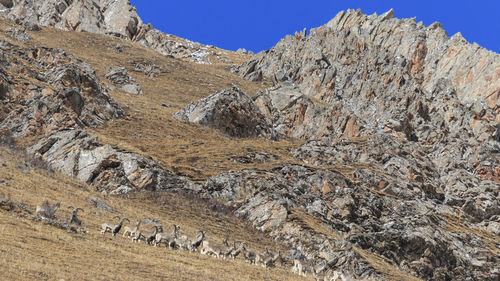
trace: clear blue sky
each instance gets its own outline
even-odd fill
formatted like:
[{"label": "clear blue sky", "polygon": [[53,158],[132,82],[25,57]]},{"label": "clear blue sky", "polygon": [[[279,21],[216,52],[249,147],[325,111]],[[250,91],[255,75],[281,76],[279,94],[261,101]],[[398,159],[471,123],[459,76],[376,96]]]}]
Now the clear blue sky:
[{"label": "clear blue sky", "polygon": [[271,48],[284,36],[306,28],[317,27],[326,23],[340,11],[349,8],[361,8],[364,13],[369,14],[376,12],[380,14],[391,8],[395,8],[395,16],[399,18],[407,18],[416,17],[418,21],[423,21],[425,25],[429,25],[435,21],[442,23],[445,29],[450,36],[459,31],[470,43],[475,42],[488,49],[500,53],[500,0],[419,0],[414,1],[398,0],[307,0],[302,1],[292,0],[252,0],[246,1],[232,0],[192,1],[175,0],[131,0],[132,4],[137,7],[138,13],[145,23],[152,23],[154,27],[164,32],[206,44],[212,44],[224,49],[233,50],[244,48],[256,52]]}]

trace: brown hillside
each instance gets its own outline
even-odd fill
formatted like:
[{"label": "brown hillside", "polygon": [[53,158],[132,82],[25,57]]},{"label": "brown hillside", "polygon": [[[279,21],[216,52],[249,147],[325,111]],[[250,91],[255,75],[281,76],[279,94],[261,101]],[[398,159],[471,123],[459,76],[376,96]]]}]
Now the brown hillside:
[{"label": "brown hillside", "polygon": [[[248,265],[240,257],[235,261],[229,260],[225,261],[203,256],[198,253],[190,254],[184,251],[176,251],[147,246],[143,242],[136,244],[122,237],[121,233],[114,239],[110,239],[108,233],[105,238],[97,231],[104,221],[113,221],[112,217],[118,214],[129,217],[135,224],[135,219],[156,218],[169,228],[171,224],[178,224],[184,232],[189,234],[204,228],[212,239],[221,241],[226,236],[233,240],[247,241],[252,248],[261,249],[265,246],[276,249],[281,246],[265,238],[263,234],[250,229],[241,221],[232,216],[207,210],[208,204],[181,195],[169,194],[133,194],[126,198],[106,198],[88,186],[67,177],[48,172],[43,169],[25,167],[25,163],[33,163],[21,153],[16,153],[6,147],[0,147],[0,177],[5,184],[0,184],[0,276],[6,280],[177,280],[300,280],[285,269],[274,269],[270,270]],[[44,200],[52,202],[61,201],[61,208],[56,214],[61,221],[70,217],[69,206],[77,206],[85,209],[80,214],[84,227],[90,233],[86,234],[69,232],[30,218],[36,206]],[[93,198],[98,198],[114,209],[117,213],[111,213],[98,209],[88,201]],[[5,197],[10,197],[11,201],[23,204],[27,207],[28,211],[9,207]],[[143,224],[143,229],[149,229],[148,224]]]}]

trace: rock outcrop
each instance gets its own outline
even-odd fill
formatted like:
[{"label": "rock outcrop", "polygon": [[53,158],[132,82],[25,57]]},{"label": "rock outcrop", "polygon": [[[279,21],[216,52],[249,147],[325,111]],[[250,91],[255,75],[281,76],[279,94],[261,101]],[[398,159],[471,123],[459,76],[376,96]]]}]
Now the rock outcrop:
[{"label": "rock outcrop", "polygon": [[[87,64],[77,59],[73,56],[59,49],[39,48],[23,49],[3,41],[2,53],[2,60],[0,64],[2,91],[0,107],[0,128],[7,130],[15,137],[19,137],[39,135],[47,135],[63,129],[72,129],[98,126],[111,119],[122,117],[124,113],[120,106],[115,102],[103,88],[94,70]],[[26,83],[19,79],[14,80],[8,73],[24,73],[27,80],[31,79],[36,82]]]},{"label": "rock outcrop", "polygon": [[64,174],[75,177],[101,191],[105,191],[111,194],[119,194],[143,190],[155,191],[185,188],[189,180],[174,175],[162,168],[151,159],[143,157],[134,153],[124,152],[110,146],[99,143],[96,137],[92,137],[85,130],[70,130],[68,131],[60,131],[40,140],[27,150],[29,154],[42,158],[49,163],[52,168]]},{"label": "rock outcrop", "polygon": [[232,63],[227,57],[228,51],[223,50],[193,42],[166,34],[154,28],[149,24],[144,24],[138,15],[135,7],[131,5],[129,0],[51,0],[43,1],[22,0],[18,1],[5,1],[0,4],[5,8],[0,12],[3,16],[26,26],[36,24],[74,31],[80,31],[113,35],[119,37],[136,42],[166,55],[199,63],[207,64],[214,63]]},{"label": "rock outcrop", "polygon": [[[321,262],[352,277],[382,279],[387,268],[429,280],[498,280],[500,276],[499,250],[500,218],[500,127],[499,122],[500,56],[465,42],[458,34],[449,39],[438,23],[427,27],[410,20],[395,20],[391,11],[380,16],[366,16],[356,10],[341,13],[325,26],[287,37],[271,50],[258,54],[234,71],[251,80],[271,79],[275,85],[251,98],[237,88],[223,90],[188,106],[174,115],[178,120],[210,127],[232,137],[247,138],[302,138],[297,147],[287,147],[290,157],[266,170],[228,171],[198,183],[167,171],[152,159],[104,144],[85,130],[124,116],[123,110],[106,92],[95,72],[90,66],[61,50],[37,47],[22,48],[7,40],[0,40],[0,129],[19,137],[37,136],[27,149],[30,155],[43,158],[54,170],[73,176],[107,193],[118,194],[142,190],[188,190],[227,204],[254,227],[289,246],[292,256],[304,256],[311,261]],[[142,24],[128,1],[75,1],[2,1],[3,13],[20,21],[69,29],[112,34],[142,43],[165,53],[186,58],[205,58],[199,53],[212,48],[178,47],[168,36]],[[230,158],[235,162],[264,162],[275,156],[266,153],[252,152],[245,156]],[[124,68],[107,75],[117,86],[130,85],[133,81]],[[162,69],[136,64],[134,70],[155,77]]]},{"label": "rock outcrop", "polygon": [[191,103],[184,109],[174,114],[174,116],[177,120],[189,122],[213,128],[229,136],[246,138],[253,137],[273,138],[273,131],[268,120],[253,101],[237,87],[233,88],[221,91],[201,100]]},{"label": "rock outcrop", "polygon": [[[101,144],[96,137],[90,136],[85,129],[89,127],[96,127],[110,120],[123,117],[124,113],[122,109],[103,88],[99,79],[92,67],[60,49],[40,48],[22,48],[1,40],[0,49],[0,130],[15,137],[37,136],[39,140],[26,150],[30,156],[43,158],[52,169],[77,178],[101,190],[114,194],[125,193],[136,190],[165,190],[180,189],[190,185],[188,180],[166,171],[152,160],[133,153],[123,152],[108,145]],[[16,80],[10,75],[16,73]]]},{"label": "rock outcrop", "polygon": [[[500,176],[500,106],[500,56],[464,40],[459,33],[450,38],[437,22],[428,27],[409,19],[395,19],[392,10],[380,16],[350,10],[340,13],[326,25],[286,37],[270,50],[257,54],[248,62],[234,68],[235,72],[252,81],[271,79],[275,86],[257,95],[254,100],[280,137],[304,138],[305,143],[294,151],[294,157],[308,167],[290,167],[265,175],[247,175],[259,172],[249,171],[242,174],[228,175],[227,185],[219,183],[215,192],[211,180],[205,185],[208,194],[230,198],[229,190],[239,186],[259,186],[249,200],[243,198],[238,213],[250,219],[256,227],[269,231],[276,238],[304,249],[313,258],[326,261],[359,277],[374,275],[373,271],[362,265],[354,250],[359,248],[387,258],[398,268],[427,280],[481,279],[494,280],[500,278],[498,263],[498,240],[492,239],[498,233]],[[340,238],[333,241],[314,230],[302,229],[289,217],[269,228],[270,223],[277,214],[272,209],[277,206],[296,207],[319,219]],[[332,175],[325,176],[324,170],[339,172],[342,182],[331,182]],[[329,250],[330,245],[347,245],[347,251]],[[254,212],[263,213],[255,218]]]},{"label": "rock outcrop", "polygon": [[114,84],[118,86],[124,91],[131,94],[143,94],[143,93],[142,89],[138,83],[136,83],[136,79],[130,76],[128,73],[127,69],[124,67],[118,67],[117,69],[113,69],[108,73],[105,76],[105,78],[113,82],[113,84]]},{"label": "rock outcrop", "polygon": [[[334,160],[335,168],[324,169],[313,166],[286,165],[272,172],[253,171],[231,172],[216,176],[206,181],[202,186],[202,194],[209,198],[221,198],[229,202],[239,216],[246,219],[255,227],[289,246],[294,254],[304,256],[309,260],[323,261],[329,266],[356,278],[383,278],[377,265],[368,263],[360,256],[361,249],[377,254],[381,262],[389,260],[396,269],[409,272],[426,280],[458,280],[488,276],[485,280],[495,280],[499,274],[494,242],[498,224],[498,199],[494,190],[499,186],[492,182],[484,182],[462,194],[474,211],[469,211],[466,207],[461,210],[452,204],[441,203],[441,184],[430,181],[425,173],[437,171],[421,165],[432,165],[425,155],[415,161],[417,171],[407,173],[405,169],[398,169],[399,161],[408,162],[403,156],[412,148],[402,146],[393,159],[387,161],[386,165],[373,165],[357,162],[345,162],[345,167]],[[331,148],[345,153],[333,153],[326,157],[343,157],[347,154],[366,156],[367,147],[358,142],[337,144]],[[380,137],[380,140],[366,140],[380,143],[398,141],[390,137]],[[491,230],[483,224],[475,224],[477,213],[482,221],[491,226]],[[407,176],[420,177],[423,182],[411,181]],[[298,154],[297,159],[304,155]]]}]

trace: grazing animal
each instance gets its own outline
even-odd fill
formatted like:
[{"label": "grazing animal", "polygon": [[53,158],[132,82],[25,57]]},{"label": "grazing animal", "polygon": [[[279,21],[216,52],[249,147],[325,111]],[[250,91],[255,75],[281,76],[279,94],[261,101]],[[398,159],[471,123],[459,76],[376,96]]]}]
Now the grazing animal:
[{"label": "grazing animal", "polygon": [[117,224],[103,223],[101,226],[101,234],[105,235],[104,234],[108,231],[112,233],[112,237],[115,237],[116,235],[121,229],[123,225],[124,221],[128,221],[129,224],[130,222],[131,221],[127,218],[126,217],[122,218],[118,217],[120,216],[116,216],[113,218],[118,218],[119,220]]},{"label": "grazing animal", "polygon": [[201,245],[202,246],[201,253],[202,254],[204,255],[211,254],[218,258],[223,257],[221,258],[226,259],[229,254],[234,250],[234,245],[232,246],[228,246],[227,243],[227,239],[224,244],[219,244],[209,241],[203,241]]},{"label": "grazing animal", "polygon": [[148,236],[147,235],[146,242],[149,245],[153,245],[157,246],[155,242],[156,237],[159,232],[161,233],[163,231],[162,227],[154,226],[153,225],[154,229],[153,233]]},{"label": "grazing animal", "polygon": [[188,251],[193,252],[197,251],[203,242],[205,238],[205,234],[204,231],[199,230],[197,234],[195,239],[190,239],[190,243],[188,245]]},{"label": "grazing animal", "polygon": [[174,240],[178,239],[178,232],[180,229],[180,227],[174,224],[172,233],[170,234],[162,232],[156,234],[155,237],[155,246],[159,246],[161,243],[165,243],[167,248],[168,247],[174,249],[176,246],[176,241]]},{"label": "grazing animal", "polygon": [[153,229],[151,234],[145,233],[145,232],[140,230],[136,232],[133,238],[132,237],[133,242],[138,242],[142,239],[146,241],[147,244],[151,244],[151,241],[153,241],[155,236],[156,236],[157,230],[155,229]]},{"label": "grazing animal", "polygon": [[305,269],[304,266],[303,261],[302,261],[298,259],[294,259],[293,263],[292,272],[299,275],[299,276],[303,276],[306,277],[306,273],[304,269]]},{"label": "grazing animal", "polygon": [[262,258],[261,263],[262,267],[266,268],[273,267],[274,267],[277,260],[282,259],[280,251],[279,250],[277,254],[273,254],[272,252],[268,251],[268,255],[266,255]]},{"label": "grazing animal", "polygon": [[123,236],[124,238],[127,234],[127,237],[135,237],[137,232],[139,231],[140,223],[141,225],[142,220],[137,220],[137,222],[134,228],[130,227],[131,226],[126,226],[124,229]]},{"label": "grazing animal", "polygon": [[191,252],[197,251],[198,248],[202,243],[205,237],[205,235],[203,231],[198,231],[195,237],[189,237],[185,235],[178,237],[174,239],[175,244],[181,249],[183,249],[187,250]]},{"label": "grazing animal", "polygon": [[238,255],[244,251],[244,243],[240,242],[238,247],[236,247],[236,245],[237,241],[234,241],[234,246],[235,250],[230,253],[230,256],[233,260],[237,258]]},{"label": "grazing animal", "polygon": [[81,208],[76,208],[72,206],[67,207],[74,210],[72,210],[72,214],[70,220],[70,224],[74,224],[80,226],[82,225],[82,221],[81,220],[78,216],[78,212],[79,210],[83,212],[85,211]]},{"label": "grazing animal", "polygon": [[256,265],[258,265],[259,259],[260,261],[260,257],[259,253],[253,250],[247,250],[245,244],[243,247],[243,252],[245,260],[245,262]]}]

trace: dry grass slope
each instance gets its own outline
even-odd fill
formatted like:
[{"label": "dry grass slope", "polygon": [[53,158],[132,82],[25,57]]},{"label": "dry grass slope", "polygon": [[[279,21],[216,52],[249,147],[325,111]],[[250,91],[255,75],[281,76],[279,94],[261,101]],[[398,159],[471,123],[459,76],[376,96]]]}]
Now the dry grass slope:
[{"label": "dry grass slope", "polygon": [[[124,92],[117,88],[111,94],[126,110],[128,117],[111,122],[99,129],[91,132],[99,137],[102,142],[113,144],[122,149],[150,156],[172,172],[191,176],[195,180],[201,180],[228,170],[255,169],[270,169],[285,161],[293,161],[289,155],[287,148],[297,144],[293,141],[272,142],[258,139],[241,140],[229,138],[213,130],[195,125],[182,123],[172,118],[172,114],[184,107],[188,104],[221,90],[236,85],[249,95],[254,95],[260,90],[266,88],[269,84],[249,82],[229,72],[228,65],[200,65],[164,56],[154,51],[124,40],[108,36],[88,33],[67,32],[45,27],[41,32],[29,32],[34,39],[23,44],[16,43],[27,47],[34,46],[43,46],[62,49],[90,64],[96,71],[104,83],[112,85],[104,76],[112,68],[124,65],[143,88],[145,95],[134,95]],[[264,152],[275,155],[277,159],[264,163],[243,164],[230,161],[231,157],[247,155],[252,152]],[[154,64],[162,69],[158,77],[152,78],[140,72],[133,72],[136,63]],[[125,47],[121,54],[108,48],[119,44]],[[245,61],[246,56],[233,54],[232,61]],[[7,29],[12,23],[0,20],[0,28]],[[171,104],[171,108],[163,107],[162,103]]]},{"label": "dry grass slope", "polygon": [[[6,184],[0,184],[0,192],[13,201],[22,203],[31,209],[47,199],[52,203],[61,200],[61,208],[57,214],[60,219],[70,218],[69,205],[85,208],[85,212],[79,213],[89,234],[74,234],[43,223],[22,217],[16,210],[10,212],[0,207],[0,276],[5,280],[157,280],[299,280],[286,269],[274,269],[268,270],[245,264],[241,258],[234,261],[224,261],[185,252],[147,246],[143,243],[135,244],[119,235],[113,239],[102,237],[98,231],[100,224],[105,221],[112,221],[112,217],[118,214],[134,219],[145,218],[157,218],[168,226],[172,223],[179,224],[185,233],[193,233],[200,228],[206,230],[213,239],[221,241],[228,233],[230,238],[249,242],[251,247],[262,249],[266,246],[277,249],[281,246],[265,238],[263,234],[253,231],[235,217],[210,211],[203,202],[196,202],[181,195],[169,194],[158,195],[138,194],[125,198],[104,198],[89,187],[69,178],[42,170],[25,168],[23,156],[4,147],[0,147],[0,164],[0,177]],[[105,202],[118,212],[109,213],[96,208],[89,200],[96,197]]]}]

